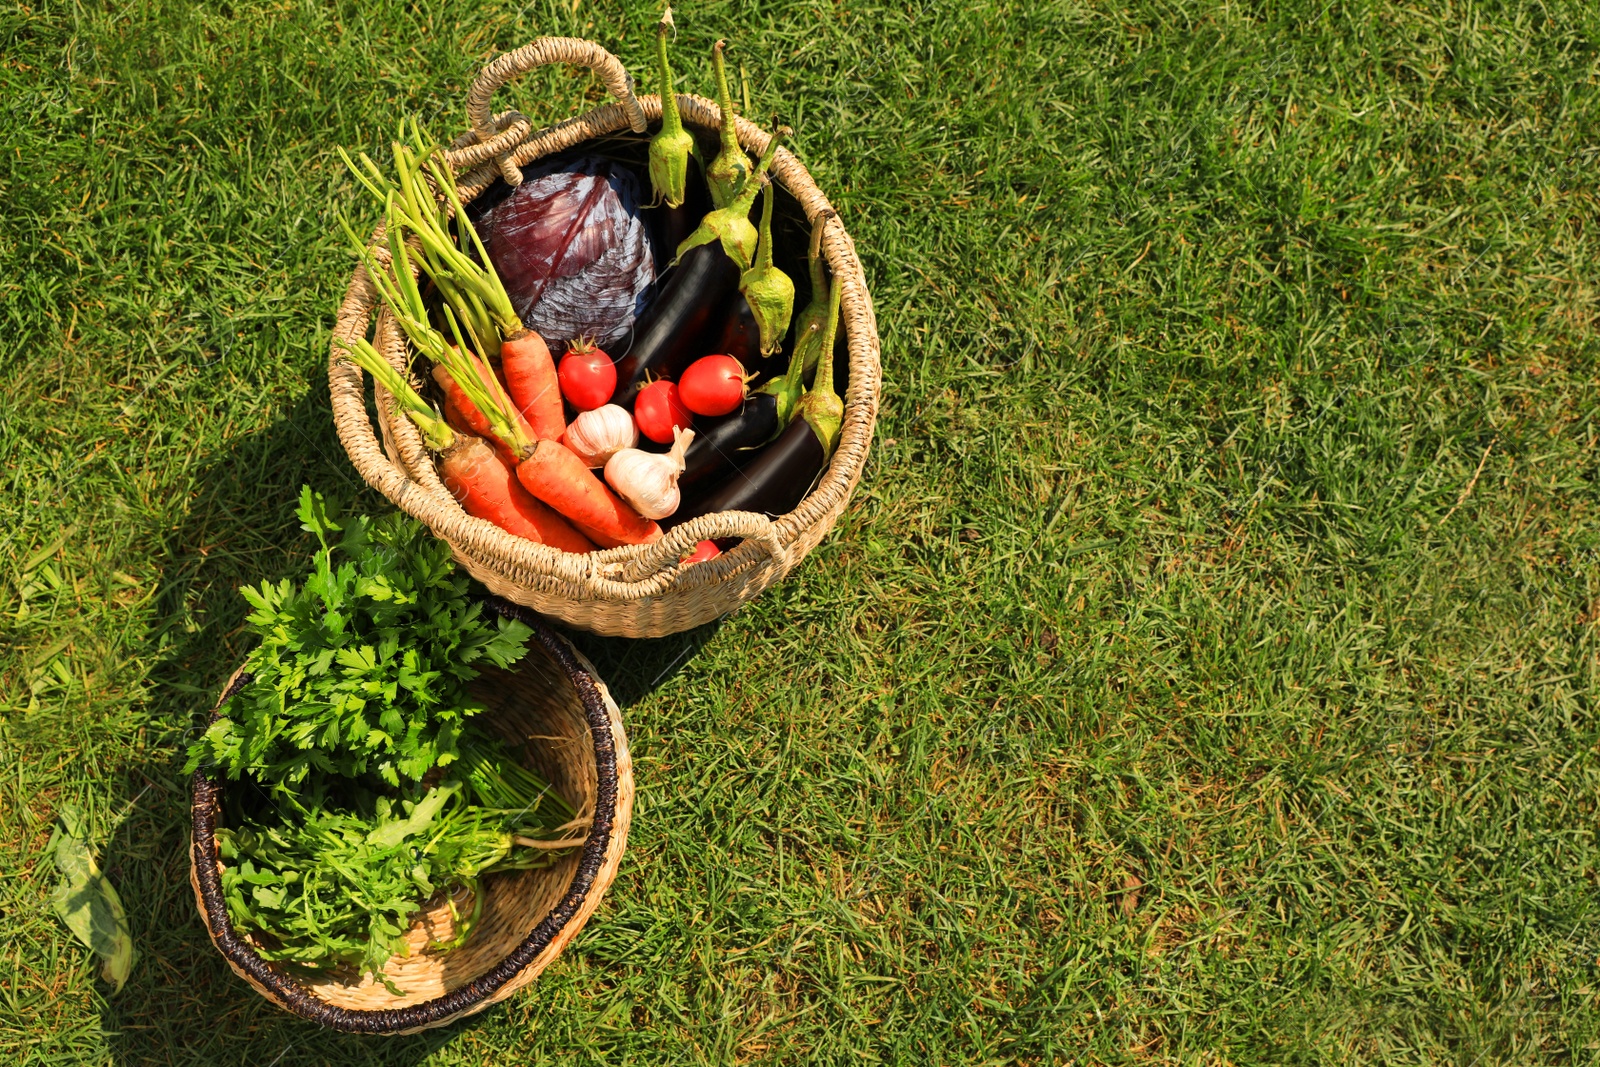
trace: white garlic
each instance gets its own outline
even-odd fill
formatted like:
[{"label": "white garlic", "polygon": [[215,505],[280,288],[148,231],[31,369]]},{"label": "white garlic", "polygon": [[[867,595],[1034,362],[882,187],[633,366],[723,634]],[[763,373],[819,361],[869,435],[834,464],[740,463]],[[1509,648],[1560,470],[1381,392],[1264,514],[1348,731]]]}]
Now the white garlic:
[{"label": "white garlic", "polygon": [[639,432],[631,414],[619,405],[608,404],[579,414],[567,428],[565,439],[567,445],[588,467],[603,467],[614,454],[623,449],[632,448],[638,444]]},{"label": "white garlic", "polygon": [[680,504],[678,478],[685,468],[684,455],[694,437],[694,431],[679,427],[675,430],[673,447],[667,454],[651,453],[633,448],[625,448],[615,453],[605,464],[604,476],[609,485],[643,516],[650,519],[662,519],[674,513]]}]

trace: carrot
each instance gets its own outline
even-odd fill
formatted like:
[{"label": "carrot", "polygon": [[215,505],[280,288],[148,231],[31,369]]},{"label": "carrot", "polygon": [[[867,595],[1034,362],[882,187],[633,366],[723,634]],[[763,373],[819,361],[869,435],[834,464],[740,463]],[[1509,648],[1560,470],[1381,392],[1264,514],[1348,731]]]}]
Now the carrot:
[{"label": "carrot", "polygon": [[484,439],[454,430],[446,421],[436,418],[431,407],[410,385],[364,338],[351,343],[341,343],[348,357],[388,390],[398,407],[413,420],[427,447],[436,453],[441,480],[467,513],[492,522],[511,533],[563,550],[579,553],[593,551],[594,545],[575,531],[566,521],[529,495],[513,475],[510,466],[499,458]]},{"label": "carrot", "polygon": [[452,418],[450,423],[461,431],[496,440],[488,420],[479,409],[469,398],[442,364],[435,364],[432,371],[432,377],[443,393],[445,414],[448,420],[452,413],[463,421],[459,426]]},{"label": "carrot", "polygon": [[[473,361],[477,376],[486,393],[492,397],[511,399],[507,394],[503,371],[498,373],[485,359],[480,358]],[[524,437],[530,442],[539,438],[531,424],[514,400],[511,406],[519,409],[513,412],[516,423]]]},{"label": "carrot", "polygon": [[461,410],[451,392],[446,391],[442,405],[442,414],[451,428],[460,433],[467,434],[473,434],[472,422]]},{"label": "carrot", "polygon": [[455,444],[438,456],[438,469],[443,483],[468,514],[492,522],[509,533],[568,552],[586,553],[595,550],[594,545],[551,509],[534,498],[517,480],[512,471],[480,437],[459,435]]},{"label": "carrot", "polygon": [[540,440],[517,468],[517,478],[529,492],[586,531],[591,538],[602,544],[647,544],[663,536],[656,522],[643,518],[595,476],[573,452],[552,440]]},{"label": "carrot", "polygon": [[501,342],[500,356],[507,391],[532,431],[532,436],[542,440],[559,440],[566,430],[566,424],[557,371],[547,345],[539,334],[530,329]]}]

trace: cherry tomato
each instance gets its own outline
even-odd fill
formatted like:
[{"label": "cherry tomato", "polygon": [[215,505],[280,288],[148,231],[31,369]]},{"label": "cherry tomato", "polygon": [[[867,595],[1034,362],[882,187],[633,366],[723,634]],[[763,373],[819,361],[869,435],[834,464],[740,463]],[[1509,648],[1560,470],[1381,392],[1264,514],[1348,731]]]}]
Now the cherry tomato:
[{"label": "cherry tomato", "polygon": [[604,405],[609,401],[616,387],[617,375],[612,359],[599,348],[580,340],[573,343],[561,361],[558,371],[561,394],[577,411],[588,411]]},{"label": "cherry tomato", "polygon": [[682,402],[677,386],[669,381],[659,380],[646,385],[639,393],[634,404],[634,419],[641,433],[652,441],[663,444],[673,442],[674,429],[690,427],[693,414]]},{"label": "cherry tomato", "polygon": [[730,413],[740,407],[747,395],[744,369],[738,360],[729,355],[708,355],[697,360],[680,375],[678,385],[680,397],[687,408],[696,414],[707,416],[718,416]]},{"label": "cherry tomato", "polygon": [[680,560],[681,564],[685,566],[710,560],[720,555],[721,551],[715,542],[710,540],[702,540],[696,544],[692,552]]}]

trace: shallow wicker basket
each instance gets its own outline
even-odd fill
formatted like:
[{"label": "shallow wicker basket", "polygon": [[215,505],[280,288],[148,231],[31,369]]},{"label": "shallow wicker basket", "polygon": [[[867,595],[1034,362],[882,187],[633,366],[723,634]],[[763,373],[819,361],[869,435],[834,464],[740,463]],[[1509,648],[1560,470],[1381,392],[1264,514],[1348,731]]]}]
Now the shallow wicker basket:
[{"label": "shallow wicker basket", "polygon": [[[569,643],[518,606],[491,599],[490,608],[528,623],[536,632],[525,659],[512,671],[486,671],[474,685],[474,693],[490,707],[483,720],[520,749],[529,766],[543,776],[592,825],[581,847],[548,869],[495,874],[484,880],[485,904],[479,924],[463,946],[445,953],[428,950],[426,944],[453,936],[451,913],[443,900],[424,911],[408,935],[412,955],[392,957],[383,972],[406,995],[396,996],[372,978],[326,975],[307,978],[266,960],[232,927],[222,893],[214,830],[224,821],[221,786],[199,773],[192,780],[191,882],[211,939],[235,972],[265,997],[292,1013],[341,1031],[400,1035],[440,1026],[485,1009],[533,981],[583,928],[615,876],[626,845],[633,800],[631,760],[618,709],[592,667]],[[217,706],[218,714],[248,679],[241,671],[231,679]]]},{"label": "shallow wicker basket", "polygon": [[[870,446],[881,386],[878,333],[871,300],[853,242],[836,218],[828,223],[822,247],[842,295],[842,324],[850,350],[844,421],[837,450],[821,480],[795,510],[775,521],[749,512],[720,512],[682,524],[653,545],[572,555],[516,537],[466,514],[443,486],[413,424],[395,411],[390,396],[379,388],[376,397],[383,439],[381,446],[364,406],[364,375],[343,356],[340,344],[369,333],[378,298],[364,270],[358,267],[339,311],[330,356],[330,386],[336,427],[349,457],[367,482],[448,542],[462,565],[493,592],[577,627],[609,635],[644,637],[675,633],[719,617],[760,593],[798,563],[833,528],[861,476]],[[462,196],[470,202],[501,177],[513,185],[521,181],[520,165],[628,129],[640,134],[661,116],[658,97],[633,95],[631,80],[616,57],[592,42],[569,38],[544,38],[492,61],[474,82],[467,100],[473,130],[456,139],[447,155],[459,172]],[[492,115],[490,96],[513,76],[550,62],[589,66],[618,101],[536,133],[516,111]],[[833,213],[832,207],[794,154],[780,147],[771,170],[780,185],[797,199],[809,222]],[[386,314],[378,316],[374,344],[402,373],[408,367],[407,343]],[[682,118],[687,125],[714,132],[722,116],[716,104],[697,96],[678,95]],[[711,561],[686,567],[678,563],[700,539],[741,538],[740,545]],[[736,123],[741,143],[753,154],[765,149],[770,135],[742,118]],[[379,229],[372,244],[381,262],[389,263]]]}]

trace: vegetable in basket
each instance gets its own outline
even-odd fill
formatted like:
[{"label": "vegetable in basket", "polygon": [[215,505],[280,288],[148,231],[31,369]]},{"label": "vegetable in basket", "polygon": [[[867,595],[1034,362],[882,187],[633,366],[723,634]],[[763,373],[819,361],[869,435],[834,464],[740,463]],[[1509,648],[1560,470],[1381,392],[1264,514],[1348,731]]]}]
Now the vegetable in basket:
[{"label": "vegetable in basket", "polygon": [[680,502],[678,479],[684,468],[684,454],[694,439],[694,430],[677,429],[671,450],[665,454],[647,452],[634,448],[622,449],[612,455],[605,465],[605,480],[643,515],[649,518],[662,519],[676,511]]},{"label": "vegetable in basket", "polygon": [[313,773],[374,776],[393,787],[416,782],[436,766],[449,766],[458,758],[465,722],[483,709],[465,690],[482,665],[507,666],[522,658],[531,630],[520,622],[488,619],[452,561],[450,547],[405,515],[340,519],[310,487],[302,489],[297,514],[319,544],[310,576],[299,587],[287,580],[240,589],[253,610],[246,621],[260,642],[244,662],[250,678],[233,699],[228,717],[216,720],[189,748],[186,773],[211,763],[229,780],[249,774],[279,795],[290,794]]},{"label": "vegetable in basket", "polygon": [[736,117],[727,77],[724,56],[726,42],[718,40],[713,47],[713,64],[721,119],[719,128],[721,144],[720,152],[706,168],[705,175],[715,209],[722,209],[732,204],[750,175],[749,159],[737,137]]},{"label": "vegetable in basket", "polygon": [[347,231],[375,286],[412,341],[445,372],[447,405],[454,407],[461,419],[494,443],[511,462],[511,467],[479,437],[442,422],[410,385],[364,338],[345,346],[346,355],[380,382],[420,431],[424,444],[435,452],[440,479],[468,514],[491,522],[517,536],[569,552],[582,553],[594,550],[594,543],[520,484],[514,473],[516,443],[524,440],[524,431],[503,414],[504,408],[488,401],[488,389],[499,387],[496,378],[471,353],[450,344],[428,325],[422,299],[409,270],[407,251],[399,227],[389,228],[390,257],[401,268],[391,274],[351,231]]},{"label": "vegetable in basket", "polygon": [[748,302],[742,293],[735,293],[728,303],[721,331],[707,351],[728,355],[759,377],[765,377],[770,365],[779,361],[763,358],[761,351],[762,341],[760,327]]},{"label": "vegetable in basket", "polygon": [[591,337],[604,347],[626,336],[641,309],[655,274],[654,256],[640,211],[640,190],[634,172],[626,166],[595,156],[569,163],[551,164],[534,170],[506,197],[472,223],[487,249],[487,261],[503,281],[520,321],[551,342]]},{"label": "vegetable in basket", "polygon": [[760,348],[762,356],[770,356],[777,352],[782,339],[789,327],[793,309],[795,290],[793,281],[773,264],[772,239],[771,229],[774,195],[773,186],[768,182],[764,189],[762,219],[758,233],[756,263],[741,275],[740,289],[758,326],[760,337]]},{"label": "vegetable in basket", "polygon": [[821,244],[828,222],[837,215],[830,208],[820,213],[813,224],[808,253],[808,264],[812,292],[810,301],[795,320],[795,338],[791,358],[802,363],[804,376],[809,379],[815,368],[822,352],[823,336],[828,322],[830,301],[829,282],[824,271]]},{"label": "vegetable in basket", "polygon": [[[456,948],[467,941],[481,916],[484,899],[481,879],[496,872],[549,866],[580,841],[572,809],[542,781],[507,757],[504,746],[481,737],[464,744],[460,775],[431,788],[388,798],[351,784],[322,780],[303,795],[283,794],[276,817],[245,820],[240,826],[217,830],[225,901],[235,928],[257,935],[259,955],[317,971],[346,966],[377,975],[391,956],[410,954],[406,934],[414,916],[434,897],[443,894],[452,916],[456,937],[432,949]],[[462,892],[470,894],[470,909],[460,908]]]},{"label": "vegetable in basket", "polygon": [[602,467],[611,456],[622,449],[637,447],[639,440],[639,431],[632,415],[618,405],[607,404],[598,408],[580,413],[569,427],[562,442],[591,468]]},{"label": "vegetable in basket", "polygon": [[792,359],[787,374],[766,383],[761,389],[747,397],[738,411],[721,417],[701,420],[696,440],[685,455],[685,470],[678,483],[686,494],[696,490],[700,496],[710,491],[713,479],[734,471],[754,458],[753,450],[770,441],[788,425],[796,404],[803,392],[802,364]]},{"label": "vegetable in basket", "polygon": [[[572,832],[585,826],[545,781],[516,762],[505,744],[476,730],[470,720],[483,709],[464,688],[484,664],[506,667],[523,656],[531,630],[521,622],[488,618],[451,560],[449,547],[407,516],[339,518],[309,487],[303,489],[297,514],[319,542],[307,580],[241,590],[254,609],[247,622],[260,641],[245,662],[249,677],[229,706],[189,748],[189,771],[208,764],[218,776],[243,782],[232,790],[241,817],[217,832],[224,897],[234,927],[252,936],[261,957],[319,970],[348,965],[376,974],[391,956],[408,952],[405,934],[414,914],[442,893],[456,922],[453,948],[468,938],[482,908],[481,878],[496,871],[547,866],[581,842]],[[461,891],[470,892],[473,908],[464,915],[456,904]]]},{"label": "vegetable in basket", "polygon": [[740,407],[746,398],[748,379],[740,362],[729,355],[714,354],[699,358],[684,371],[677,384],[679,395],[685,407],[695,415],[713,417],[726,415]]},{"label": "vegetable in basket", "polygon": [[[815,386],[796,401],[794,414],[780,435],[739,469],[739,475],[695,500],[686,501],[666,523],[669,528],[706,514],[732,510],[762,512],[774,518],[792,511],[804,498],[832,455],[842,426],[843,402],[834,390],[832,360],[819,362]],[[840,300],[839,285],[830,289],[829,316],[825,332],[825,350],[831,351],[837,326]],[[791,358],[791,372],[804,367],[798,359]]]},{"label": "vegetable in basket", "polygon": [[571,344],[558,369],[558,375],[561,395],[579,412],[586,412],[605,405],[615,390],[616,370],[612,358],[587,339],[581,338]]},{"label": "vegetable in basket", "polygon": [[777,149],[793,132],[788,126],[780,126],[771,137],[755,169],[743,183],[737,195],[725,206],[708,213],[694,232],[679,245],[676,255],[681,259],[690,249],[719,241],[723,250],[743,271],[752,266],[758,241],[758,230],[748,217],[756,195],[769,180],[766,175]]},{"label": "vegetable in basket", "polygon": [[618,383],[611,402],[632,409],[639,392],[654,378],[676,378],[694,358],[707,353],[707,335],[716,325],[716,314],[730,294],[735,294],[742,271],[716,243],[698,246],[683,255],[672,269],[658,295],[637,322],[633,343],[617,362]]},{"label": "vegetable in basket", "polygon": [[[420,131],[413,125],[417,149],[398,142],[394,145],[399,182],[391,182],[365,155],[363,182],[385,202],[393,271],[385,270],[368,249],[357,249],[393,317],[418,349],[445,366],[470,401],[488,420],[496,436],[507,443],[517,460],[516,474],[523,487],[576,526],[578,532],[603,547],[648,543],[661,537],[661,528],[629,507],[561,443],[553,415],[528,419],[537,427],[547,423],[546,436],[536,440],[521,427],[517,409],[478,354],[489,347],[472,323],[486,319],[491,334],[498,334],[501,359],[542,354],[548,364],[548,351],[537,334],[524,328],[473,227],[464,224],[458,228],[459,249],[449,237],[446,209],[438,203],[422,177],[426,172],[458,220],[466,216],[452,172],[423,147]],[[430,326],[410,269],[405,237],[414,235],[423,251],[419,261],[445,300],[444,315],[457,343],[450,345]],[[540,376],[549,384],[534,398],[541,404],[560,406],[558,380],[553,365],[541,365]],[[468,238],[481,254],[477,261],[468,252]],[[470,345],[462,334],[461,323],[473,340]]]},{"label": "vegetable in basket", "polygon": [[692,425],[693,413],[683,402],[676,384],[666,380],[650,382],[640,393],[634,405],[634,419],[642,435],[659,444],[666,444],[673,441],[677,432]]},{"label": "vegetable in basket", "polygon": [[436,466],[442,483],[469,515],[489,521],[510,533],[563,551],[584,553],[594,550],[595,545],[552,509],[531,495],[514,475],[514,459],[510,464],[483,439],[468,432],[452,433],[452,426],[440,424],[427,404],[367,341],[360,340],[345,348],[348,356],[394,396],[397,405],[419,428],[425,444],[436,451]]}]

